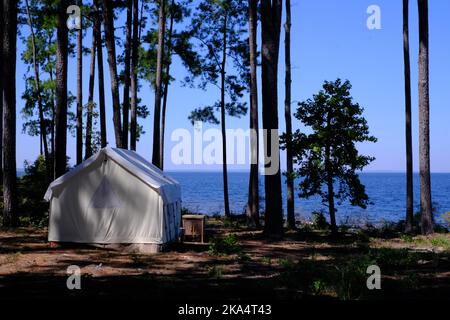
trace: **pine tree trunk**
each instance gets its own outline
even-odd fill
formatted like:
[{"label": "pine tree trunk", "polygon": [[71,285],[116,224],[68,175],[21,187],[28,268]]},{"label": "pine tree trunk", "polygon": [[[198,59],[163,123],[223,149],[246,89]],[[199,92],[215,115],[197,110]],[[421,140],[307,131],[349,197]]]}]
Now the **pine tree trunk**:
[{"label": "pine tree trunk", "polygon": [[258,157],[259,151],[259,141],[258,106],[257,79],[257,45],[256,41],[257,33],[257,14],[258,0],[249,0],[249,29],[250,81],[250,128],[252,133],[250,142],[251,146],[251,160],[249,186],[249,196],[247,208],[247,217],[249,222],[259,227],[259,175],[258,171],[259,161]]},{"label": "pine tree trunk", "polygon": [[127,9],[126,32],[126,38],[124,60],[125,67],[124,70],[123,109],[123,127],[122,131],[123,135],[122,142],[124,149],[128,149],[129,112],[130,106],[130,55],[131,51],[132,15],[132,0],[127,0]]},{"label": "pine tree trunk", "polygon": [[174,0],[172,0],[171,5],[170,18],[168,34],[167,54],[168,60],[166,63],[165,77],[164,84],[164,91],[162,107],[161,131],[160,136],[160,149],[161,169],[164,170],[164,148],[165,130],[166,114],[168,94],[170,75],[171,58],[172,50],[172,38],[174,18],[173,10],[174,4],[175,6]]},{"label": "pine tree trunk", "polygon": [[411,94],[410,65],[409,42],[409,15],[408,10],[409,4],[409,0],[403,0],[403,42],[404,64],[404,77],[405,85],[404,83],[405,95],[405,129],[406,151],[406,190],[407,194],[406,201],[406,217],[405,232],[410,234],[413,230],[413,167],[412,144],[411,112]]},{"label": "pine tree trunk", "polygon": [[138,87],[137,78],[138,49],[139,45],[138,36],[139,25],[139,21],[138,0],[133,0],[133,30],[132,41],[131,64],[131,105],[130,134],[130,149],[136,151],[136,140],[137,120],[136,116],[137,102],[137,85]]},{"label": "pine tree trunk", "polygon": [[[82,18],[80,18],[80,24],[81,28],[77,32],[77,102],[76,125],[76,164],[81,164],[83,157],[83,132],[82,134],[83,127],[82,123],[83,115],[82,90],[82,57],[83,53],[82,42]],[[82,0],[79,0],[77,5],[82,6]]]},{"label": "pine tree trunk", "polygon": [[62,0],[58,8],[57,17],[57,35],[56,58],[56,88],[55,92],[56,96],[55,124],[56,128],[55,137],[55,177],[57,178],[65,173],[66,169],[66,158],[67,136],[67,85],[68,37],[68,29],[66,25],[66,18],[67,0]]},{"label": "pine tree trunk", "polygon": [[[0,50],[0,183],[3,184],[3,154],[2,149],[3,151],[3,118],[3,78],[1,74],[3,73],[3,58],[2,52],[3,48],[1,45]],[[0,1],[0,40],[3,41],[3,3],[4,2]]]},{"label": "pine tree trunk", "polygon": [[2,133],[3,147],[3,225],[14,227],[18,226],[18,222],[16,184],[16,105],[16,88],[15,84],[16,78],[16,38],[18,29],[17,26],[17,2],[4,0],[2,3],[2,19],[1,23],[3,27],[2,48],[2,57],[1,55],[2,67],[1,73],[3,88],[2,86],[3,106],[3,131]]},{"label": "pine tree trunk", "polygon": [[286,0],[286,12],[285,35],[285,108],[286,134],[288,138],[286,146],[286,153],[287,169],[286,173],[287,187],[287,224],[289,229],[295,229],[294,194],[293,162],[293,154],[290,140],[292,136],[291,101],[291,64],[290,41],[291,19],[291,13],[290,0]]},{"label": "pine tree trunk", "polygon": [[[336,219],[335,214],[334,195],[333,180],[333,172],[331,167],[330,154],[330,146],[326,146],[325,151],[325,166],[327,177],[327,183],[328,203],[330,219],[331,231],[333,235],[336,235],[338,230],[337,227]],[[330,120],[328,120],[328,126],[330,126]]]},{"label": "pine tree trunk", "polygon": [[420,187],[421,219],[422,234],[429,234],[433,233],[433,226],[431,194],[430,161],[429,113],[429,52],[428,29],[428,0],[418,0],[419,22],[419,109],[419,153]]},{"label": "pine tree trunk", "polygon": [[[106,119],[105,102],[104,76],[103,59],[103,52],[101,34],[101,17],[99,13],[97,13],[94,22],[94,31],[96,40],[97,52],[98,78],[99,102],[100,129],[101,139],[101,148],[105,148],[107,145]],[[100,9],[100,7],[97,8]]]},{"label": "pine tree trunk", "polygon": [[92,156],[92,132],[93,128],[92,128],[94,101],[93,102],[94,96],[95,70],[96,46],[96,41],[95,30],[93,29],[92,37],[92,41],[90,61],[90,73],[89,77],[88,100],[88,105],[86,121],[85,159],[86,159]]},{"label": "pine tree trunk", "polygon": [[[277,89],[278,79],[278,64],[280,33],[281,26],[282,0],[261,1],[262,37],[262,109],[263,129],[267,132],[265,135],[267,149],[271,154],[272,158],[278,158],[279,165],[279,149],[275,147],[273,151],[271,147],[272,134],[276,135],[275,139],[278,140],[278,93]],[[265,174],[265,222],[264,231],[267,236],[272,237],[280,237],[283,233],[283,224],[280,167],[278,167],[274,174]]]},{"label": "pine tree trunk", "polygon": [[32,46],[33,66],[34,72],[35,94],[37,98],[39,119],[39,125],[41,145],[43,148],[45,160],[46,168],[46,175],[49,182],[51,178],[51,171],[49,157],[49,152],[47,140],[47,131],[45,123],[42,100],[40,85],[39,69],[36,58],[37,54],[36,49],[34,28],[33,27],[33,21],[30,13],[29,8],[28,0],[26,0],[25,5],[27,16],[27,20],[30,30],[31,34]]},{"label": "pine tree trunk", "polygon": [[160,132],[161,110],[161,98],[162,94],[161,90],[162,78],[162,71],[163,61],[164,45],[165,23],[165,0],[160,0],[159,3],[158,33],[157,65],[156,70],[155,93],[154,121],[153,130],[153,144],[152,163],[161,169],[160,148]]},{"label": "pine tree trunk", "polygon": [[225,110],[225,79],[226,73],[225,69],[226,67],[227,35],[227,15],[224,19],[223,34],[223,47],[221,69],[221,122],[222,144],[223,168],[223,175],[224,197],[224,202],[225,216],[230,217],[231,215],[229,204],[228,182],[227,165],[227,158],[226,135]]},{"label": "pine tree trunk", "polygon": [[107,57],[109,68],[110,76],[113,111],[113,118],[116,146],[119,148],[123,148],[122,137],[121,116],[120,109],[119,84],[118,83],[117,67],[115,43],[114,30],[114,15],[112,3],[112,0],[103,0],[103,7],[104,11],[103,18],[105,37],[107,52]]},{"label": "pine tree trunk", "polygon": [[[55,155],[55,121],[56,111],[55,103],[56,105],[55,98],[56,94],[55,93],[55,89],[52,88],[51,91],[51,129],[50,131],[51,149],[50,166],[51,170],[50,174],[51,176],[51,180],[55,180],[55,162],[56,164]],[[53,83],[54,79],[53,74],[53,69],[50,65],[49,71],[48,72],[50,81]],[[50,36],[48,40],[48,45],[50,46],[52,42],[52,36]],[[50,55],[47,56],[47,61],[50,61],[51,59]]]}]

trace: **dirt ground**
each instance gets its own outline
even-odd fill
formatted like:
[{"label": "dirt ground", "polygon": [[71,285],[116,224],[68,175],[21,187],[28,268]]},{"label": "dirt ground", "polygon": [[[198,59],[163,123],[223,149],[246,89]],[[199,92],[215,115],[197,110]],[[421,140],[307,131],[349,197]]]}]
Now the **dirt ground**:
[{"label": "dirt ground", "polygon": [[[334,299],[357,298],[380,299],[450,297],[450,252],[447,248],[429,244],[425,241],[406,241],[399,238],[362,240],[351,236],[335,240],[316,232],[288,232],[283,240],[265,240],[260,232],[239,228],[231,229],[217,226],[209,230],[209,237],[219,237],[230,232],[236,234],[239,240],[240,254],[218,255],[208,253],[208,244],[177,244],[163,253],[147,255],[126,253],[80,245],[51,247],[46,240],[46,230],[23,228],[14,231],[0,230],[0,296],[4,298],[88,298],[93,297],[177,299],[189,300],[204,299],[285,299],[313,298]],[[382,289],[371,292],[364,290],[353,295],[350,291],[353,281],[366,281],[354,279],[352,266],[367,256],[364,252],[368,252],[382,262]],[[67,267],[71,265],[77,265],[82,269],[81,290],[67,290]],[[450,236],[444,235],[443,241],[450,241]],[[337,274],[334,279],[330,273]]]}]

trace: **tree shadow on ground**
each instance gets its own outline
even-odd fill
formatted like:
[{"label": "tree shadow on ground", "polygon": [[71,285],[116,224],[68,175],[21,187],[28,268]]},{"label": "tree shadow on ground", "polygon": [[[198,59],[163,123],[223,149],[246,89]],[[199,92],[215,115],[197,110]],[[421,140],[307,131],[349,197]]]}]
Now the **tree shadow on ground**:
[{"label": "tree shadow on ground", "polygon": [[[36,267],[25,264],[26,268],[17,268],[17,272],[0,272],[0,296],[12,299],[37,298],[116,298],[190,301],[195,300],[234,300],[259,299],[263,300],[286,299],[403,299],[407,298],[430,299],[450,297],[450,252],[420,251],[403,248],[384,248],[372,247],[357,236],[349,235],[341,239],[331,238],[322,233],[288,232],[283,240],[272,240],[264,239],[261,232],[250,230],[237,230],[241,250],[239,254],[213,256],[208,253],[208,244],[177,244],[169,247],[167,252],[151,255],[133,254],[76,244],[50,248],[43,235],[11,236],[2,239],[1,253],[4,257],[20,249],[22,257],[16,257],[28,263],[27,257],[42,258],[42,262]],[[82,269],[82,290],[68,290],[66,284],[67,279],[66,268],[74,263]],[[373,264],[379,265],[382,275],[381,290],[368,290],[366,285],[367,277],[367,267]],[[216,229],[215,237],[225,235]]]}]

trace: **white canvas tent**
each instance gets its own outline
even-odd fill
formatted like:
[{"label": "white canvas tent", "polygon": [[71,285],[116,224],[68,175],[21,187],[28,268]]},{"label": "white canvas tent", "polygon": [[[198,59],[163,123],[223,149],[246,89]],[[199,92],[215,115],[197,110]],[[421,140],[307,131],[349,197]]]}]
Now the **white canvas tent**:
[{"label": "white canvas tent", "polygon": [[49,229],[48,240],[52,242],[70,242],[100,244],[133,244],[140,248],[146,247],[145,251],[158,251],[162,245],[176,240],[179,234],[181,219],[181,189],[179,183],[166,175],[158,168],[133,151],[115,148],[106,147],[68,172],[51,183],[44,197],[50,204]]}]

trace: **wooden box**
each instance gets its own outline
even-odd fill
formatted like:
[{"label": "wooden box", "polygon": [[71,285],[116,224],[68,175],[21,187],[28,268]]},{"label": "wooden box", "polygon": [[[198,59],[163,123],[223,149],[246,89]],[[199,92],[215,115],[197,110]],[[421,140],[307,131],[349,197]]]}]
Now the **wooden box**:
[{"label": "wooden box", "polygon": [[188,237],[192,240],[197,240],[199,239],[203,244],[204,240],[205,219],[205,215],[183,215],[182,218],[182,226],[184,231],[183,236],[183,240],[185,240],[187,236]]}]

